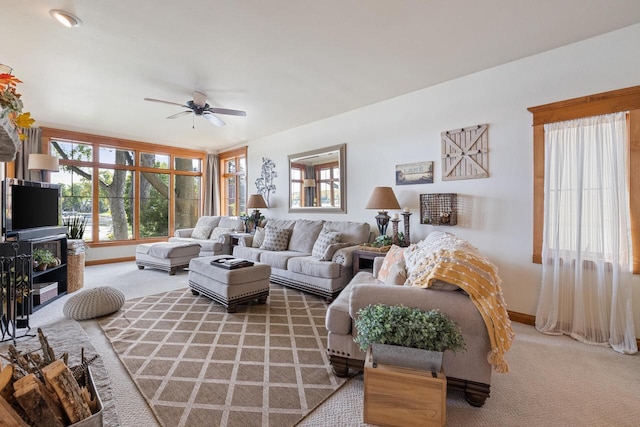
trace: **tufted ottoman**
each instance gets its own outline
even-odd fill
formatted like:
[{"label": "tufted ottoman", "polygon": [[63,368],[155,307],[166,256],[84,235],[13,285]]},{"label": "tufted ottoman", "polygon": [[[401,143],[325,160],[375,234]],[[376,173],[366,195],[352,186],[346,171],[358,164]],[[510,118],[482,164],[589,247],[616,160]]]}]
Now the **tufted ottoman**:
[{"label": "tufted ottoman", "polygon": [[117,289],[108,286],[104,286],[85,290],[69,298],[66,302],[63,308],[63,312],[66,317],[76,320],[86,320],[107,315],[117,311],[122,307],[125,301],[125,297],[123,293]]},{"label": "tufted ottoman", "polygon": [[136,263],[139,269],[144,269],[145,266],[168,271],[170,275],[174,275],[178,268],[183,268],[189,265],[190,260],[198,256],[201,248],[197,243],[165,242],[157,242],[155,243],[149,243],[141,244],[136,247]]},{"label": "tufted ottoman", "polygon": [[253,266],[240,268],[233,270],[228,270],[217,266],[211,265],[211,261],[221,258],[228,258],[229,256],[222,255],[218,256],[201,257],[192,259],[189,265],[189,285],[194,295],[202,294],[221,304],[227,308],[227,312],[232,313],[236,311],[237,305],[257,299],[259,303],[266,303],[269,292],[269,280],[272,268],[268,265],[256,262]]}]

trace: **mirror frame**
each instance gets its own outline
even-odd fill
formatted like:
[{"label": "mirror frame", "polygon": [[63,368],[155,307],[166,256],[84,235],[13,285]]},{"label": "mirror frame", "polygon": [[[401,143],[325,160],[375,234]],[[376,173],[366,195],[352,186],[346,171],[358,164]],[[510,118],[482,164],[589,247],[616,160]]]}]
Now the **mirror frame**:
[{"label": "mirror frame", "polygon": [[[333,146],[327,147],[301,153],[293,154],[288,156],[288,169],[289,187],[288,200],[289,213],[347,213],[346,200],[346,143]],[[291,207],[292,202],[291,167],[292,161],[301,159],[329,152],[338,151],[340,190],[340,207]]]}]

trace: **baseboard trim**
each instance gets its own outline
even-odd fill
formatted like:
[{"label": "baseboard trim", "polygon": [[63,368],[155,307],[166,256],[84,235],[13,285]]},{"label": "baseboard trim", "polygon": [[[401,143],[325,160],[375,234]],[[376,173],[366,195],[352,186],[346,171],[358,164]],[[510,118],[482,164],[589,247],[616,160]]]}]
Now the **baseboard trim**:
[{"label": "baseboard trim", "polygon": [[521,313],[508,310],[508,313],[510,320],[520,323],[526,324],[528,325],[535,326],[535,316]]},{"label": "baseboard trim", "polygon": [[132,257],[113,258],[87,261],[85,263],[86,266],[96,265],[100,265],[114,263],[133,261],[135,261],[135,256],[130,256]]},{"label": "baseboard trim", "polygon": [[[520,323],[526,324],[528,325],[535,326],[535,316],[516,312],[508,310],[508,313],[510,320]],[[636,339],[638,348],[640,348],[640,339]]]}]

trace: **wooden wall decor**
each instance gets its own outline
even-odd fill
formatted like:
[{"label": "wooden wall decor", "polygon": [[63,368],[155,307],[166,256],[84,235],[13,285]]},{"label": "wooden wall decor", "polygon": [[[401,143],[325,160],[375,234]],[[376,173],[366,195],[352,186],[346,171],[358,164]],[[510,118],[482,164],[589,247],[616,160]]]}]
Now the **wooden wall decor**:
[{"label": "wooden wall decor", "polygon": [[484,124],[471,127],[447,131],[441,133],[443,168],[442,181],[466,179],[485,178],[489,177],[488,166],[488,124]]}]

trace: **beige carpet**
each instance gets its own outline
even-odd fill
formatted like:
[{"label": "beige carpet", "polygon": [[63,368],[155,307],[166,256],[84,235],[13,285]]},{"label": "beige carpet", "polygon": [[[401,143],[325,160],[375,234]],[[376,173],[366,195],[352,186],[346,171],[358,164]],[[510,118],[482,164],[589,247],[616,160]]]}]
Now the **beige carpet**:
[{"label": "beige carpet", "polygon": [[202,296],[193,296],[189,290],[180,290],[127,301],[123,310],[99,322],[121,360],[163,426],[213,425],[232,426],[293,425],[338,389],[345,382],[332,374],[326,353],[326,331],[324,327],[326,304],[322,299],[290,289],[272,285],[268,304],[243,306],[236,313],[228,314],[224,308]]},{"label": "beige carpet", "polygon": [[[586,345],[565,336],[549,336],[537,332],[534,327],[513,322],[516,338],[506,357],[510,367],[510,374],[493,373],[490,397],[482,408],[471,407],[465,400],[462,392],[449,391],[447,399],[447,426],[501,427],[522,426],[544,427],[559,426],[635,427],[640,426],[640,353],[633,355],[621,355],[608,348]],[[332,426],[337,427],[356,427],[367,426],[362,418],[364,387],[363,375],[358,375],[333,395],[319,408],[301,422],[298,427]]]}]

